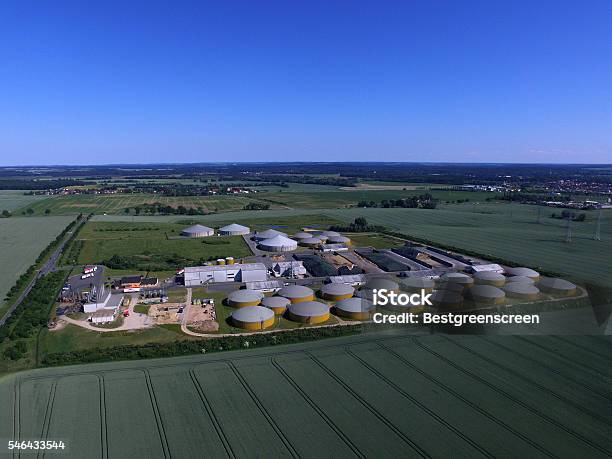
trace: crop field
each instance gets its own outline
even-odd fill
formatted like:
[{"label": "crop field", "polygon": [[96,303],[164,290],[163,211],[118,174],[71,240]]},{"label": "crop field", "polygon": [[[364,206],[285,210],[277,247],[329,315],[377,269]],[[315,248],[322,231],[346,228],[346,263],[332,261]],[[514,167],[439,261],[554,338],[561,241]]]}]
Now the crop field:
[{"label": "crop field", "polygon": [[0,190],[0,212],[4,210],[13,211],[21,207],[41,200],[46,198],[44,196],[40,196],[24,195],[25,191],[21,190]]},{"label": "crop field", "polygon": [[0,380],[0,437],[15,439],[64,439],[71,457],[143,457],[383,457],[609,457],[612,453],[612,412],[609,358],[612,340],[601,336],[563,337],[509,337],[370,335],[339,338],[321,342],[170,359],[114,363],[34,370]]},{"label": "crop field", "polygon": [[40,253],[52,240],[56,238],[73,219],[72,217],[47,216],[49,217],[15,217],[0,219],[0,257],[1,261],[0,266],[0,306],[3,302],[6,294],[19,277],[36,259]]},{"label": "crop field", "polygon": [[134,265],[116,269],[130,269],[158,271],[172,270],[179,266],[198,264],[202,260],[232,256],[237,259],[251,254],[241,236],[223,237],[214,236],[205,238],[178,239],[180,232],[186,226],[170,223],[93,222],[89,222],[79,234],[78,240],[83,241],[78,261],[83,264],[92,263],[100,263],[116,255],[123,257]]},{"label": "crop field", "polygon": [[222,212],[241,209],[255,200],[242,196],[191,196],[177,197],[141,194],[118,194],[116,195],[78,195],[50,197],[30,204],[21,208],[20,210],[31,209],[37,214],[43,214],[47,208],[53,215],[74,215],[79,213],[116,214],[123,214],[126,207],[132,208],[146,204],[160,203],[167,206],[176,207],[182,205],[188,208],[195,208],[200,207],[207,212]]},{"label": "crop field", "polygon": [[508,259],[523,264],[565,274],[579,281],[593,282],[611,285],[612,280],[610,276],[612,245],[612,211],[603,212],[601,227],[601,241],[593,240],[597,217],[595,212],[587,212],[586,222],[572,222],[572,243],[565,243],[566,221],[550,218],[552,212],[560,213],[559,209],[542,209],[541,224],[536,223],[537,208],[533,206],[501,203],[497,204],[469,204],[449,205],[436,210],[413,209],[349,209],[325,211],[326,214],[349,222],[360,216],[367,218],[369,223],[382,225],[391,230],[463,249]]}]

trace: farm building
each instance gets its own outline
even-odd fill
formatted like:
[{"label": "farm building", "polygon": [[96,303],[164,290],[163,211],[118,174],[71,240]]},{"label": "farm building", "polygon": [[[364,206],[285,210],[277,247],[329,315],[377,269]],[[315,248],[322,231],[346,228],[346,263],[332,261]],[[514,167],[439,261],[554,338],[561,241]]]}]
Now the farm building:
[{"label": "farm building", "polygon": [[263,263],[248,263],[246,264],[218,265],[190,267],[185,267],[184,278],[185,286],[190,287],[194,287],[213,282],[243,282],[264,281],[268,280],[267,269]]},{"label": "farm building", "polygon": [[533,284],[535,283],[534,279],[524,276],[512,276],[506,278],[506,283],[519,282]]},{"label": "farm building", "polygon": [[266,297],[261,300],[261,305],[272,310],[276,315],[281,315],[284,313],[291,302],[289,299],[279,296],[273,296],[271,297]]},{"label": "farm building", "polygon": [[288,317],[293,321],[303,323],[315,324],[324,322],[328,320],[330,316],[329,307],[322,303],[314,301],[308,301],[295,304],[288,305]]},{"label": "farm building", "polygon": [[321,297],[327,300],[336,301],[344,300],[352,297],[355,291],[353,287],[347,284],[337,283],[330,283],[323,286],[320,291]]},{"label": "farm building", "polygon": [[299,240],[299,244],[306,247],[315,247],[320,245],[324,242],[319,238],[315,237],[311,237],[307,238],[304,238]]},{"label": "farm building", "polygon": [[90,321],[94,324],[98,324],[109,323],[114,321],[116,317],[116,310],[108,309],[102,309],[93,313],[90,317]]},{"label": "farm building", "polygon": [[455,309],[460,308],[463,303],[463,298],[461,294],[456,292],[445,290],[435,290],[430,298],[430,300],[434,306],[440,309]]},{"label": "farm building", "polygon": [[339,316],[353,320],[366,320],[370,319],[375,310],[373,303],[366,299],[355,297],[342,300],[336,303],[334,307],[334,313]]},{"label": "farm building", "polygon": [[461,285],[465,287],[469,287],[475,282],[469,275],[462,273],[447,273],[440,277],[440,281],[443,282],[455,283]]},{"label": "farm building", "polygon": [[278,235],[271,238],[260,241],[258,247],[262,250],[272,252],[285,252],[292,251],[297,249],[297,242],[283,235]]},{"label": "farm building", "polygon": [[228,305],[240,308],[250,306],[259,305],[264,295],[259,291],[254,290],[240,289],[242,290],[237,290],[230,293],[227,298]]},{"label": "farm building", "polygon": [[305,239],[312,238],[312,234],[305,232],[302,231],[295,234],[292,237],[300,242],[301,240]]},{"label": "farm building", "polygon": [[511,268],[507,268],[506,273],[511,276],[523,276],[528,277],[536,281],[539,279],[540,275],[538,272],[532,269],[524,267],[515,267]]},{"label": "farm building", "polygon": [[475,284],[484,285],[490,285],[500,287],[504,285],[506,281],[506,277],[497,272],[491,271],[479,271],[474,274],[474,280]]},{"label": "farm building", "polygon": [[538,288],[543,292],[557,295],[566,296],[572,296],[576,295],[577,291],[577,286],[574,284],[566,280],[558,278],[542,277],[537,284]]},{"label": "farm building", "polygon": [[428,278],[424,277],[409,277],[401,281],[401,287],[406,291],[411,293],[415,293],[419,292],[423,289],[427,294],[433,291],[435,283],[433,279]]},{"label": "farm building", "polygon": [[230,224],[231,225],[224,226],[219,229],[219,235],[245,235],[250,233],[250,228],[245,226],[234,223]]},{"label": "farm building", "polygon": [[284,287],[278,291],[278,295],[284,297],[288,299],[293,303],[308,302],[314,300],[314,291],[307,287],[299,285],[289,285]]},{"label": "farm building", "polygon": [[273,325],[275,316],[273,310],[260,306],[248,306],[236,310],[232,312],[231,317],[232,322],[236,327],[248,330],[263,330]]},{"label": "farm building", "polygon": [[214,235],[214,229],[198,224],[183,229],[180,234],[181,236],[193,238],[206,237]]},{"label": "farm building", "polygon": [[253,237],[254,240],[258,241],[262,241],[264,240],[273,238],[277,236],[282,236],[287,237],[287,234],[284,233],[273,229],[269,229],[262,232],[256,232]]},{"label": "farm building", "polygon": [[502,304],[505,299],[505,295],[504,291],[499,288],[492,285],[476,285],[470,289],[466,290],[466,297],[478,304]]},{"label": "farm building", "polygon": [[534,300],[538,298],[540,293],[539,289],[532,283],[526,282],[509,282],[503,287],[504,293],[505,291],[507,297],[526,300]]}]

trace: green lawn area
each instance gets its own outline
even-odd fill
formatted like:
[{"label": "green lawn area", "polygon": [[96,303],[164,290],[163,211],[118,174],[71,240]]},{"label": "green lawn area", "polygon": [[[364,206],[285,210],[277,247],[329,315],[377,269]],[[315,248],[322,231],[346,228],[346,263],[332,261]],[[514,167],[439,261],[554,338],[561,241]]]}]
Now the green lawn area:
[{"label": "green lawn area", "polygon": [[0,212],[7,210],[12,212],[15,210],[48,198],[44,196],[30,195],[25,195],[26,191],[24,190],[0,190]]},{"label": "green lawn area", "polygon": [[84,242],[78,259],[79,263],[101,263],[116,255],[124,257],[130,265],[120,269],[111,269],[106,275],[120,275],[129,272],[149,270],[156,273],[166,274],[181,266],[199,264],[205,261],[232,256],[237,259],[251,255],[241,236],[225,237],[214,236],[209,238],[183,239],[176,238],[185,225],[167,223],[89,222],[77,237]]}]

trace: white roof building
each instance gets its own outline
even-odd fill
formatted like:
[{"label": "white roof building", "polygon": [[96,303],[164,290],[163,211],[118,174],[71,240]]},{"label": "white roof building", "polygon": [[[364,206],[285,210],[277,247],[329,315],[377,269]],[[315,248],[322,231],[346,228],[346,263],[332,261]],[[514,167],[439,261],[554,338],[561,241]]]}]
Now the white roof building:
[{"label": "white roof building", "polygon": [[274,276],[279,277],[296,277],[303,276],[307,274],[307,270],[303,265],[303,261],[294,260],[294,261],[277,262],[273,264],[272,268],[272,272]]},{"label": "white roof building", "polygon": [[480,272],[494,272],[502,274],[506,271],[498,264],[483,264],[481,265],[472,265],[470,268],[471,272],[475,273]]},{"label": "white roof building", "polygon": [[244,264],[221,265],[186,267],[184,272],[185,286],[189,287],[200,286],[208,283],[217,282],[243,282],[264,281],[268,281],[267,268],[263,263],[248,263]]}]

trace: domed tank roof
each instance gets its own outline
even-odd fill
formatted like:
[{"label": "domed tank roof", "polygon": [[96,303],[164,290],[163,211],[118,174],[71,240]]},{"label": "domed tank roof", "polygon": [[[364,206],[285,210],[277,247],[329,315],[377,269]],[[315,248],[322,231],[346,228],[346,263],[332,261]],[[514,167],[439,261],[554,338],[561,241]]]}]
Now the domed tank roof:
[{"label": "domed tank roof", "polygon": [[332,283],[324,285],[321,289],[321,293],[325,295],[339,296],[344,295],[353,295],[355,290],[351,285],[338,283]]},{"label": "domed tank roof", "polygon": [[452,273],[447,273],[440,277],[440,280],[444,282],[452,282],[461,284],[466,285],[470,285],[473,283],[473,279],[468,275],[463,273],[454,272]]},{"label": "domed tank roof", "polygon": [[182,230],[181,233],[186,234],[203,234],[201,233],[207,234],[215,231],[213,230],[215,229],[200,224],[196,224]]},{"label": "domed tank roof", "polygon": [[538,288],[532,283],[524,282],[508,282],[503,288],[508,297],[533,297],[537,296],[540,292]]},{"label": "domed tank roof", "polygon": [[219,228],[219,232],[224,233],[234,233],[247,234],[251,231],[248,227],[234,223],[231,224],[223,227]]},{"label": "domed tank roof", "polygon": [[532,278],[524,276],[512,276],[506,278],[506,283],[513,283],[515,282],[534,284],[535,281]]},{"label": "domed tank roof", "polygon": [[469,289],[469,296],[477,300],[477,299],[481,298],[486,299],[504,299],[505,295],[504,291],[494,286],[488,285],[476,285]]},{"label": "domed tank roof", "polygon": [[364,284],[364,289],[369,290],[375,290],[373,289],[381,290],[383,289],[395,291],[399,290],[399,286],[397,282],[384,278],[375,278],[367,281],[365,285]]},{"label": "domed tank roof", "polygon": [[484,281],[501,282],[505,282],[506,278],[501,274],[496,272],[488,271],[484,271],[482,272],[478,272],[474,274],[474,280],[479,281],[479,280]]},{"label": "domed tank roof", "polygon": [[524,267],[511,267],[506,269],[506,273],[512,276],[523,276],[535,279],[539,278],[540,274],[536,271],[532,269]]},{"label": "domed tank roof", "polygon": [[284,297],[278,296],[273,296],[271,297],[264,297],[261,302],[261,305],[270,308],[281,308],[286,307],[290,304],[290,300]]},{"label": "domed tank roof", "polygon": [[263,298],[263,294],[259,291],[246,289],[237,290],[232,292],[228,295],[228,300],[232,302],[239,303],[255,302],[259,301]]},{"label": "domed tank roof", "polygon": [[315,237],[311,237],[307,238],[304,238],[299,240],[299,243],[303,244],[312,245],[322,244],[324,242],[320,239]]},{"label": "domed tank roof", "polygon": [[558,278],[542,277],[536,285],[543,291],[548,291],[552,292],[556,291],[561,292],[571,292],[576,290],[576,285],[566,280]]},{"label": "domed tank roof", "polygon": [[344,236],[338,235],[340,236],[332,236],[328,238],[327,242],[336,244],[337,243],[341,244],[345,244],[350,242],[350,238]]},{"label": "domed tank roof", "polygon": [[264,231],[255,233],[254,237],[258,240],[261,240],[270,239],[280,235],[281,236],[287,237],[287,234],[281,232],[273,229],[269,229]]},{"label": "domed tank roof", "polygon": [[309,233],[305,232],[297,232],[299,233],[295,233],[292,237],[295,239],[301,240],[302,239],[312,238],[313,235]]},{"label": "domed tank roof", "polygon": [[288,310],[293,314],[297,316],[308,317],[314,317],[323,315],[329,313],[329,307],[325,304],[315,301],[308,301],[289,305]]},{"label": "domed tank roof", "polygon": [[372,302],[363,298],[353,297],[339,301],[335,304],[335,308],[343,311],[355,313],[360,312],[367,312],[376,309]]},{"label": "domed tank roof", "polygon": [[400,283],[400,285],[408,289],[430,289],[434,288],[435,284],[434,280],[429,278],[423,277],[409,277],[403,279]]},{"label": "domed tank roof", "polygon": [[234,311],[231,314],[232,319],[242,322],[249,323],[253,323],[262,322],[270,319],[274,317],[274,312],[270,309],[260,306],[246,306],[248,307],[241,308]]},{"label": "domed tank roof", "polygon": [[278,295],[287,298],[291,299],[300,298],[304,298],[309,297],[314,295],[314,291],[307,287],[300,285],[289,285],[282,288],[278,291]]}]

